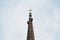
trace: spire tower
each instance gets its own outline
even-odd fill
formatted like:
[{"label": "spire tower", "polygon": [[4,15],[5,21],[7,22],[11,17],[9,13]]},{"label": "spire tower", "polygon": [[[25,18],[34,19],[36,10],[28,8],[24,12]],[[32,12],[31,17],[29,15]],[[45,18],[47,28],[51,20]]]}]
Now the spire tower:
[{"label": "spire tower", "polygon": [[35,40],[34,37],[33,25],[32,21],[33,21],[31,10],[32,11],[30,8],[29,13],[29,19],[27,23],[28,25],[28,29],[27,36],[27,40]]}]

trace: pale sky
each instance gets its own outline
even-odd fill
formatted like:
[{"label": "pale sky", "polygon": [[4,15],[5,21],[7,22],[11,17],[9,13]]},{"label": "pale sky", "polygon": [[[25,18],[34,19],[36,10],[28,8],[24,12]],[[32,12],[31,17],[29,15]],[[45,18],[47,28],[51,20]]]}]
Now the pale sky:
[{"label": "pale sky", "polygon": [[28,9],[31,8],[32,8],[33,12],[32,10],[33,22],[34,32],[35,36],[35,40],[60,40],[60,0],[0,0],[0,40],[27,40],[27,30],[28,26],[27,23],[29,15],[28,12],[29,14]]}]

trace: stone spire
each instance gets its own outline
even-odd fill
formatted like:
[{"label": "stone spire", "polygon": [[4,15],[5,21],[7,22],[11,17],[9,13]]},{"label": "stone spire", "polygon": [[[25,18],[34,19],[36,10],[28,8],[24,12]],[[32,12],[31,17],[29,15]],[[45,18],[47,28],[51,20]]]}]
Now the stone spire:
[{"label": "stone spire", "polygon": [[27,23],[28,25],[28,29],[27,36],[27,40],[35,40],[34,37],[33,25],[32,22],[33,20],[31,11],[32,11],[30,8],[29,13],[29,19]]}]

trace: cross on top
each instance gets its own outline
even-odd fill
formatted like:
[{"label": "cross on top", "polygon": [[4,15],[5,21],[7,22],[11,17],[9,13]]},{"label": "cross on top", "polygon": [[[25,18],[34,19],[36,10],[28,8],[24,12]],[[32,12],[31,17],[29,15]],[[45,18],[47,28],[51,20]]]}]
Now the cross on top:
[{"label": "cross on top", "polygon": [[29,9],[30,14],[32,10],[33,9]]}]

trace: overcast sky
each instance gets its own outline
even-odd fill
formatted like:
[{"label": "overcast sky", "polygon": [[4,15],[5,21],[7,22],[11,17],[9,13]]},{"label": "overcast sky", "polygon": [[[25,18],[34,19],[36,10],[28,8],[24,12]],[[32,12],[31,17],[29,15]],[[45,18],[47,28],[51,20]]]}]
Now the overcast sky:
[{"label": "overcast sky", "polygon": [[33,12],[32,10],[33,19],[33,23],[35,38],[35,40],[60,40],[60,0],[0,0],[0,40],[27,40],[27,30],[28,26],[27,23],[29,15],[28,12],[29,14],[28,9],[31,8],[32,8]]}]

